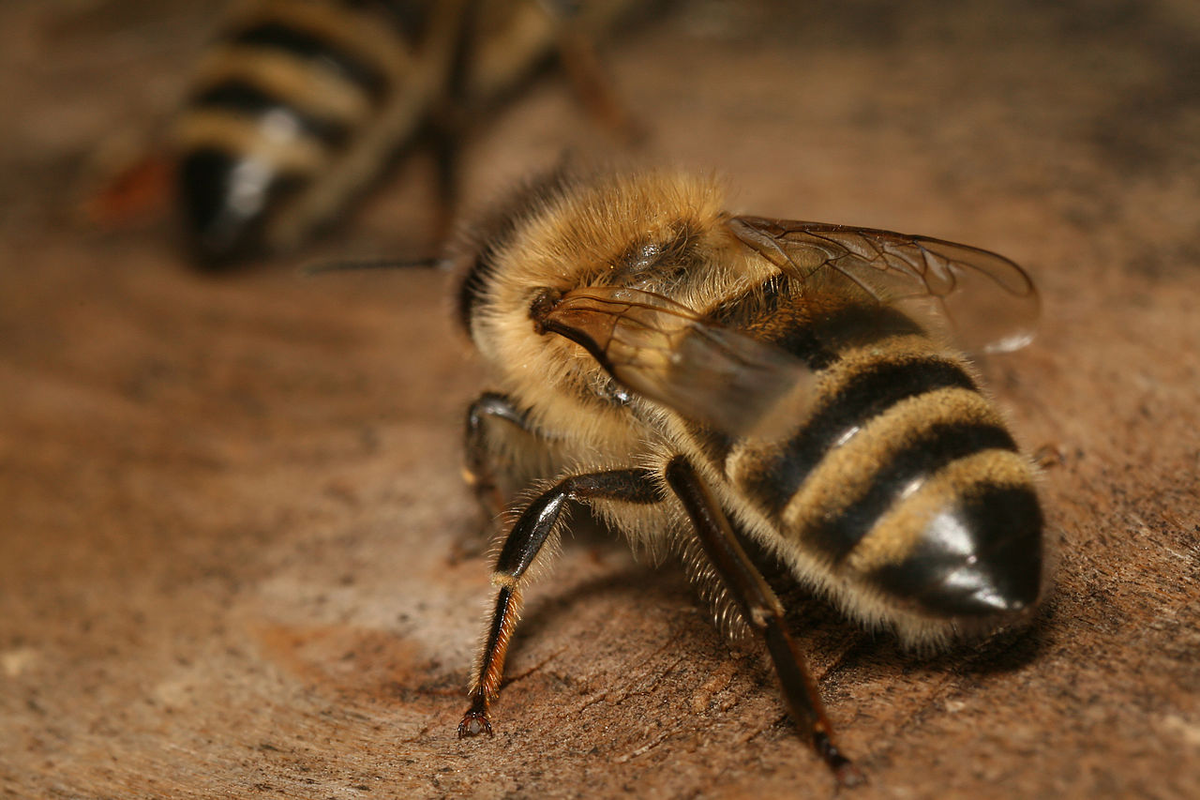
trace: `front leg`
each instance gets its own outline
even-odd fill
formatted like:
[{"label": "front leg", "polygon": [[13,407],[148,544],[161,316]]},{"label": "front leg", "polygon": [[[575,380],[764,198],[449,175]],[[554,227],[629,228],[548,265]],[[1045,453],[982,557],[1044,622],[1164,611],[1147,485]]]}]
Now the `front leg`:
[{"label": "front leg", "polygon": [[521,585],[527,570],[554,531],[568,502],[583,503],[612,500],[643,504],[657,503],[662,499],[654,471],[639,469],[628,469],[579,475],[566,478],[534,500],[522,513],[508,535],[498,556],[492,579],[498,591],[483,647],[476,662],[475,673],[469,693],[471,704],[458,727],[458,737],[463,737],[492,732],[489,716],[489,703],[497,697],[506,652],[518,619]]},{"label": "front leg", "polygon": [[718,503],[686,458],[678,455],[668,463],[665,473],[667,482],[681,502],[693,526],[703,550],[747,623],[762,636],[779,678],[787,705],[797,725],[811,737],[812,746],[828,765],[842,785],[851,786],[863,782],[863,775],[840,751],[836,744],[815,683],[799,649],[787,631],[782,605],[743,549]]},{"label": "front leg", "polygon": [[533,427],[522,410],[517,407],[508,396],[494,392],[485,392],[470,405],[465,422],[465,457],[464,476],[488,518],[492,519],[504,509],[507,500],[497,483],[497,472],[493,463],[495,456],[487,437],[487,424],[489,420],[501,420],[523,434],[531,447],[543,448],[546,437]]}]

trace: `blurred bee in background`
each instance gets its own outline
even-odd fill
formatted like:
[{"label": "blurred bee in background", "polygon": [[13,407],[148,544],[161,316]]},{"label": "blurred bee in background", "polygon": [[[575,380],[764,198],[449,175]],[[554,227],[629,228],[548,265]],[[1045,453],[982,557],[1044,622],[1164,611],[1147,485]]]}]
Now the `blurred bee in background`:
[{"label": "blurred bee in background", "polygon": [[677,552],[727,630],[753,631],[765,642],[793,718],[841,783],[854,784],[863,777],[838,747],[805,659],[787,629],[785,610],[742,547],[747,539],[782,561],[794,576],[868,628],[890,628],[906,645],[929,648],[1027,622],[1043,591],[1043,521],[1030,460],[1022,455],[963,352],[1010,351],[1029,342],[1040,307],[1033,283],[1016,264],[994,253],[935,239],[831,224],[773,220],[728,214],[718,182],[690,175],[651,171],[631,174],[559,172],[525,187],[475,230],[451,256],[465,272],[460,292],[461,319],[492,372],[497,388],[480,396],[467,415],[467,473],[487,510],[514,509],[492,573],[497,593],[474,671],[459,737],[491,732],[490,712],[530,571],[557,542],[568,509],[584,507],[654,557]]},{"label": "blurred bee in background", "polygon": [[129,202],[144,202],[138,180],[163,180],[163,192],[173,191],[192,250],[202,265],[218,266],[265,253],[288,252],[345,214],[350,206],[383,179],[402,154],[425,144],[436,156],[442,216],[435,242],[447,231],[457,200],[455,169],[457,151],[471,121],[512,95],[557,53],[592,112],[613,127],[628,131],[628,121],[604,82],[591,44],[627,17],[631,0],[594,0],[573,3],[532,0],[251,0],[236,5],[194,74],[186,103],[170,133],[172,178],[140,165],[113,183],[92,218],[119,215]]}]

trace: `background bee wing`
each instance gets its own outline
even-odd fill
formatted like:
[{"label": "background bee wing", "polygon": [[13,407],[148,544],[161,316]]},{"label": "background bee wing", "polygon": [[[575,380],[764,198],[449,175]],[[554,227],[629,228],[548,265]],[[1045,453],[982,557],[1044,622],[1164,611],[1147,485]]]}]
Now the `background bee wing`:
[{"label": "background bee wing", "polygon": [[937,328],[946,328],[959,346],[972,352],[1006,352],[1021,348],[1033,338],[1041,303],[1031,279],[1016,263],[996,253],[942,240],[887,231],[821,223],[777,220],[752,217],[735,217],[728,222],[729,229],[739,240],[791,275],[805,280],[830,279],[832,273],[851,282],[882,303],[894,305]]},{"label": "background bee wing", "polygon": [[668,407],[689,418],[712,425],[723,432],[739,435],[768,436],[791,424],[812,405],[816,389],[812,370],[803,362],[774,345],[704,321],[692,310],[662,295],[620,287],[591,287],[568,292],[540,319],[545,328],[583,345],[617,381],[640,395]]}]

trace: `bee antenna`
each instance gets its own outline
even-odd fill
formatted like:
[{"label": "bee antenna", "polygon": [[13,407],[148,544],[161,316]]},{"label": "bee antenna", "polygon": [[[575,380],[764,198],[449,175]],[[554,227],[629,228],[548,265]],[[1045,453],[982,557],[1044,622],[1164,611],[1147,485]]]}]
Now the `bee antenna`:
[{"label": "bee antenna", "polygon": [[299,274],[304,277],[309,277],[330,272],[384,269],[432,268],[444,270],[449,268],[449,264],[446,259],[436,256],[429,256],[424,258],[405,260],[390,258],[366,259],[351,259],[339,261],[318,262],[299,268]]}]

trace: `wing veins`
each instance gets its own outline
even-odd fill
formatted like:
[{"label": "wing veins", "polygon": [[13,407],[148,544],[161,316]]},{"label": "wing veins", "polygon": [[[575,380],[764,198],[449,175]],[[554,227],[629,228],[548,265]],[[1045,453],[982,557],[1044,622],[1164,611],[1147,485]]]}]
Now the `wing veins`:
[{"label": "wing veins", "polygon": [[[813,395],[811,371],[804,363],[776,345],[709,322],[698,313],[663,295],[626,288],[589,287],[565,294],[543,317],[553,331],[583,345],[590,353],[604,355],[600,363],[609,374],[643,396],[726,432],[761,435],[787,424],[811,404]],[[631,293],[647,299],[631,299]]]},{"label": "wing veins", "polygon": [[995,252],[932,237],[912,236],[880,229],[752,217],[732,217],[727,224],[734,237],[785,272],[806,283],[822,269],[828,269],[880,304],[906,306],[902,310],[935,329],[947,328],[967,351],[992,352],[1014,350],[1029,342],[1041,306],[1036,288],[1026,272],[1015,262]]}]

